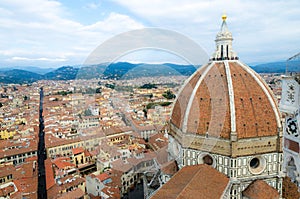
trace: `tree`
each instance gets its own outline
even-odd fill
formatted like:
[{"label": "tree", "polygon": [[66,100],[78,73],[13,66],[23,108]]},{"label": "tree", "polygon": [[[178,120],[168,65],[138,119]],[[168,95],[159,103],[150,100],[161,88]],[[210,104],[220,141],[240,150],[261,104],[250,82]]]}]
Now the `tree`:
[{"label": "tree", "polygon": [[115,84],[107,84],[109,83],[105,84],[105,87],[112,89],[115,89]]},{"label": "tree", "polygon": [[151,93],[149,96],[150,100],[151,99],[153,98],[153,94]]},{"label": "tree", "polygon": [[143,110],[144,113],[144,117],[147,118],[147,109],[145,107]]},{"label": "tree", "polygon": [[86,109],[84,112],[84,116],[91,116],[92,114],[91,110],[90,109]]},{"label": "tree", "polygon": [[96,89],[96,93],[101,93],[101,87],[100,87]]},{"label": "tree", "polygon": [[176,96],[172,91],[168,90],[162,94],[164,98],[165,97],[167,99],[172,99],[176,98]]},{"label": "tree", "polygon": [[151,89],[156,88],[158,87],[154,84],[148,83],[143,85],[139,88],[144,89]]}]

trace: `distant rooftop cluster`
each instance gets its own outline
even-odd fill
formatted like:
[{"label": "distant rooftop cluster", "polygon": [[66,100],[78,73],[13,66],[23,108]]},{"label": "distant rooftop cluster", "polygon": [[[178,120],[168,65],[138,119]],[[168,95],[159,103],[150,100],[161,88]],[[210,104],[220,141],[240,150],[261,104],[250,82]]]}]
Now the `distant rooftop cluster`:
[{"label": "distant rooftop cluster", "polygon": [[[167,150],[168,140],[165,135],[167,131],[167,124],[170,114],[173,100],[183,78],[176,77],[171,83],[168,78],[158,77],[155,84],[147,83],[153,81],[153,78],[142,78],[138,81],[132,80],[115,81],[111,80],[81,80],[59,81],[45,80],[29,85],[20,85],[14,84],[1,86],[1,113],[0,117],[1,123],[0,137],[1,165],[0,170],[3,174],[0,187],[4,196],[12,196],[16,194],[33,198],[37,197],[38,169],[37,159],[38,155],[39,115],[39,88],[43,87],[44,96],[43,103],[44,137],[47,157],[45,161],[46,185],[48,198],[81,197],[95,197],[101,195],[106,197],[119,198],[126,195],[142,178],[144,172],[149,171],[147,178],[149,185],[149,190],[153,189],[162,183],[157,178],[157,172],[164,175],[164,182],[168,179],[178,170],[174,161],[169,161]],[[4,172],[9,169],[13,171],[27,167],[29,164],[32,168],[28,180],[34,179],[31,184],[18,183],[18,175]]]}]

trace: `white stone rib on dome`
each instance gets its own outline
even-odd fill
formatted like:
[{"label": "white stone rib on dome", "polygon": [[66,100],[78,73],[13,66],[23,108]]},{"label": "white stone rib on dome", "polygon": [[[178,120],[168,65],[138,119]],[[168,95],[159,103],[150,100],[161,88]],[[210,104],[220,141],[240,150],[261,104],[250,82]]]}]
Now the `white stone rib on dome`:
[{"label": "white stone rib on dome", "polygon": [[185,114],[184,117],[182,131],[185,133],[187,133],[187,124],[190,111],[194,99],[197,91],[204,78],[206,77],[206,75],[209,71],[214,65],[213,63],[210,63],[203,73],[200,78],[197,82],[196,86],[195,86],[189,99],[189,100],[186,110],[184,114]]},{"label": "white stone rib on dome", "polygon": [[229,61],[224,61],[226,74],[226,78],[227,78],[229,99],[230,111],[231,128],[231,132],[236,132],[236,119],[235,110],[234,95],[234,91],[232,81],[230,68],[228,62]]}]

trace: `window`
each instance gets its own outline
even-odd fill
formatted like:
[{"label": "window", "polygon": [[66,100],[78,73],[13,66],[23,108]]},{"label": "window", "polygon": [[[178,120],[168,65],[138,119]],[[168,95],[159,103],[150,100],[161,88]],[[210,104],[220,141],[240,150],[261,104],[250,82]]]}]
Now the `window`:
[{"label": "window", "polygon": [[253,158],[250,162],[250,167],[255,169],[256,168],[259,166],[259,162],[260,163],[258,158]]},{"label": "window", "polygon": [[258,174],[262,173],[265,169],[267,165],[266,163],[266,159],[265,158],[261,156],[256,156],[258,157],[253,157],[249,162],[249,169],[252,174]]},{"label": "window", "polygon": [[213,160],[211,156],[209,155],[205,155],[203,158],[203,160],[204,164],[211,165],[213,164]]},{"label": "window", "polygon": [[223,58],[223,45],[221,45],[221,58]]},{"label": "window", "polygon": [[273,156],[273,161],[276,162],[276,158],[277,160],[275,153]]},{"label": "window", "polygon": [[227,59],[229,56],[228,49],[229,51],[228,46],[229,45],[226,45],[226,55]]}]

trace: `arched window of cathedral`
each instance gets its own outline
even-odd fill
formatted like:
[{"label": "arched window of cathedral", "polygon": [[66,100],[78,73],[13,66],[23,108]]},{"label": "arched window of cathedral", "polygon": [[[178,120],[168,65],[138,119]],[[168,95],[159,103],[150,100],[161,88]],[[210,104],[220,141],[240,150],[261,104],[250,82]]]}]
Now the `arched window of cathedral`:
[{"label": "arched window of cathedral", "polygon": [[287,164],[286,171],[287,169],[287,176],[291,178],[292,181],[295,181],[297,176],[296,177],[297,170],[294,160],[293,156],[292,158],[291,156],[290,159]]},{"label": "arched window of cathedral", "polygon": [[226,51],[227,55],[226,53],[227,60],[229,58],[228,45],[226,45]]},{"label": "arched window of cathedral", "polygon": [[223,59],[223,45],[221,45],[221,59]]}]

